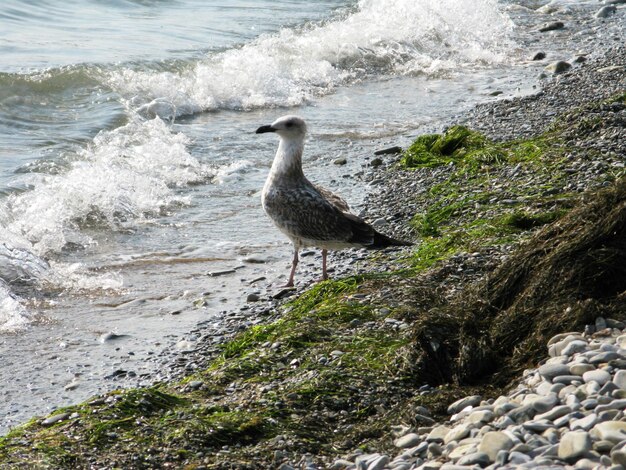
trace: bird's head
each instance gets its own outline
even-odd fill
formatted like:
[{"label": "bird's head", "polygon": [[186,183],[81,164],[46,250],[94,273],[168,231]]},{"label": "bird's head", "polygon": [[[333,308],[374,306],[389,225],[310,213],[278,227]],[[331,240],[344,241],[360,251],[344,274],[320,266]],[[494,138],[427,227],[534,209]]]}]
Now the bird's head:
[{"label": "bird's head", "polygon": [[270,125],[261,126],[256,131],[257,134],[263,133],[274,132],[278,134],[281,137],[289,139],[303,139],[307,130],[305,121],[300,117],[292,115],[288,115],[279,118]]}]

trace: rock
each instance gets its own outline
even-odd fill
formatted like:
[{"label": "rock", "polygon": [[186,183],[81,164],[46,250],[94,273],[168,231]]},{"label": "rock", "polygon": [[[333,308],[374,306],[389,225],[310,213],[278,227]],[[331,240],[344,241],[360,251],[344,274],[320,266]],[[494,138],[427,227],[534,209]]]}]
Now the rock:
[{"label": "rock", "polygon": [[531,60],[535,61],[542,60],[546,58],[546,56],[545,52],[540,51],[536,53],[535,53]]},{"label": "rock", "polygon": [[382,455],[376,458],[368,465],[367,470],[383,470],[389,462],[390,460],[388,456],[386,455]]},{"label": "rock", "polygon": [[67,412],[63,413],[60,413],[49,417],[43,420],[40,424],[45,427],[48,427],[60,422],[63,421],[67,420],[71,415],[71,413]]},{"label": "rock", "polygon": [[402,153],[403,149],[399,146],[395,146],[388,148],[379,150],[374,152],[374,155],[376,155],[397,154]]},{"label": "rock", "polygon": [[490,431],[484,435],[478,447],[478,451],[487,454],[490,462],[494,462],[498,454],[502,449],[507,451],[513,447],[513,441],[508,435],[500,431]]},{"label": "rock", "polygon": [[[458,445],[451,450],[447,456],[448,460],[456,461],[461,458],[465,456],[466,454],[471,453],[476,451],[476,444],[473,443],[471,444]],[[452,444],[449,446],[453,446],[457,444]]]},{"label": "rock", "polygon": [[584,352],[588,347],[588,342],[581,340],[573,340],[562,350],[561,354],[567,356],[571,356],[577,353]]},{"label": "rock", "polygon": [[419,435],[414,433],[410,433],[397,439],[394,443],[395,446],[401,448],[408,448],[417,446],[422,440]]},{"label": "rock", "polygon": [[595,370],[595,366],[585,363],[574,363],[569,366],[570,370],[570,374],[575,375],[581,376],[586,372],[590,371]]},{"label": "rock", "polygon": [[346,165],[347,163],[347,159],[342,157],[342,158],[335,159],[333,162],[335,165]]},{"label": "rock", "polygon": [[207,276],[212,277],[218,277],[230,274],[236,273],[236,269],[225,269],[227,270],[215,271],[211,271],[207,273]]},{"label": "rock", "polygon": [[444,439],[444,443],[447,444],[450,442],[457,441],[457,442],[469,435],[471,427],[471,424],[467,423],[463,423],[458,425],[453,428],[445,435]]},{"label": "rock", "polygon": [[457,462],[458,465],[479,465],[480,467],[484,467],[488,465],[490,461],[489,457],[486,453],[482,452],[473,452],[475,453],[468,454],[460,458]]},{"label": "rock", "polygon": [[623,370],[618,370],[613,378],[613,383],[618,387],[623,390],[626,390],[626,370],[621,369]]},{"label": "rock", "polygon": [[558,402],[558,398],[555,393],[551,393],[544,397],[534,400],[531,405],[537,412],[542,413],[546,412],[552,409]]},{"label": "rock", "polygon": [[466,397],[456,401],[449,406],[447,410],[448,414],[452,415],[457,413],[461,411],[468,406],[472,406],[473,407],[479,405],[483,397],[477,395]]},{"label": "rock", "polygon": [[582,381],[581,377],[577,375],[565,375],[561,376],[558,376],[552,379],[553,383],[560,383],[568,385],[572,383],[573,382],[580,384]]},{"label": "rock", "polygon": [[587,431],[591,429],[598,421],[598,417],[594,412],[582,418],[571,421],[570,425],[570,429],[573,430],[581,429]]},{"label": "rock", "polygon": [[607,351],[596,354],[589,361],[590,363],[595,365],[600,364],[607,363],[610,361],[620,359],[621,357],[619,354],[613,351]]},{"label": "rock", "polygon": [[567,71],[571,68],[571,64],[565,61],[556,61],[546,66],[544,70],[551,73],[555,75],[563,73]]},{"label": "rock", "polygon": [[545,364],[538,368],[539,374],[549,380],[552,380],[554,377],[562,375],[569,375],[569,367],[564,364]]},{"label": "rock", "polygon": [[119,334],[112,332],[107,332],[109,333],[102,334],[99,339],[101,343],[105,343],[127,338],[130,336],[126,334]]},{"label": "rock", "polygon": [[623,442],[622,445],[617,445],[612,449],[610,453],[611,461],[613,465],[620,465],[626,469],[626,446]]},{"label": "rock", "polygon": [[609,17],[610,16],[616,12],[616,7],[612,5],[608,5],[603,7],[595,13],[595,17],[600,19]]},{"label": "rock", "polygon": [[572,462],[582,456],[592,448],[592,442],[589,433],[585,431],[571,431],[565,433],[561,438],[558,449],[558,457],[569,462]]},{"label": "rock", "polygon": [[439,425],[434,428],[431,431],[427,436],[426,439],[427,442],[443,442],[446,435],[450,430],[449,426]]},{"label": "rock", "polygon": [[190,391],[199,390],[204,384],[204,382],[199,380],[194,380],[187,383],[184,388],[185,391]]},{"label": "rock", "polygon": [[383,160],[380,158],[374,158],[370,163],[371,166],[375,168],[380,166],[383,164]]},{"label": "rock", "polygon": [[611,380],[611,375],[607,372],[603,370],[595,370],[589,371],[584,373],[582,377],[585,383],[594,381],[600,385],[604,385],[606,383]]},{"label": "rock", "polygon": [[540,433],[546,431],[554,426],[550,421],[546,420],[539,421],[528,421],[522,424],[523,428],[536,432]]},{"label": "rock", "polygon": [[622,421],[604,421],[606,422],[601,422],[595,425],[591,431],[591,436],[599,440],[609,441],[615,443],[621,442],[622,440],[626,440],[626,422]]},{"label": "rock", "polygon": [[248,294],[246,301],[249,302],[256,302],[260,300],[260,296],[259,295],[255,293],[250,293],[252,294]]},{"label": "rock", "polygon": [[535,416],[535,419],[539,420],[543,419],[550,420],[554,420],[563,416],[564,416],[573,411],[571,407],[567,405],[562,405],[556,407],[549,411],[539,415]]},{"label": "rock", "polygon": [[539,32],[545,32],[557,30],[564,28],[564,23],[560,21],[556,21],[552,22],[545,23],[539,28]]},{"label": "rock", "polygon": [[470,414],[467,419],[470,423],[474,423],[476,424],[481,423],[485,423],[489,422],[493,419],[494,415],[493,411],[487,410],[478,410],[480,411],[475,411]]}]

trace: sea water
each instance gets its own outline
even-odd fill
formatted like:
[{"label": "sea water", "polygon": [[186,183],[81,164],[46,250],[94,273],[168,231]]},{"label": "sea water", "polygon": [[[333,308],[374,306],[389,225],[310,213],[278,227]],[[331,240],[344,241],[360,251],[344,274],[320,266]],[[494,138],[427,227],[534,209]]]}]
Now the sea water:
[{"label": "sea water", "polygon": [[[511,17],[515,10],[494,0],[363,0],[356,1],[258,0],[203,1],[197,0],[4,0],[0,5],[0,355],[0,430],[5,430],[30,417],[79,400],[120,384],[104,378],[119,367],[131,368],[139,375],[153,373],[154,363],[145,359],[175,342],[200,321],[219,321],[221,312],[243,304],[248,280],[264,276],[268,285],[279,285],[288,271],[291,248],[262,213],[259,194],[277,144],[273,136],[256,136],[254,130],[284,114],[301,114],[310,126],[304,162],[309,178],[341,193],[358,210],[368,190],[358,179],[374,150],[406,142],[425,129],[435,129],[446,119],[499,90],[505,97],[519,92],[537,72],[524,65],[526,52]],[[332,163],[341,156],[348,161],[343,167]]]}]

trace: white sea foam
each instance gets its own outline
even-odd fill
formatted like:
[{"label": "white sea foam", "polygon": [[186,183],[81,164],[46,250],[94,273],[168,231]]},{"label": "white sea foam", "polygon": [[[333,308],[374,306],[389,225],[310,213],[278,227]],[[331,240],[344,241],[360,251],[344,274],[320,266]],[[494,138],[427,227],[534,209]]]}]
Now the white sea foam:
[{"label": "white sea foam", "polygon": [[12,332],[21,329],[31,321],[31,315],[0,278],[0,332]]},{"label": "white sea foam", "polygon": [[214,109],[248,109],[260,107],[298,105],[330,92],[338,86],[381,75],[429,74],[455,70],[462,66],[501,62],[512,46],[508,36],[513,24],[500,12],[494,0],[475,0],[460,2],[453,0],[361,0],[355,12],[322,24],[296,29],[283,29],[274,35],[265,35],[246,45],[209,56],[185,71],[140,71],[123,68],[111,73],[108,83],[146,116],[158,115],[167,118]]},{"label": "white sea foam", "polygon": [[177,193],[176,187],[203,180],[213,175],[213,170],[199,163],[187,150],[188,139],[182,134],[172,133],[164,122],[158,118],[148,121],[134,119],[126,125],[112,131],[102,131],[88,148],[82,150],[66,172],[53,175],[27,175],[33,190],[11,195],[7,202],[8,223],[6,229],[26,239],[32,244],[34,252],[40,255],[57,252],[69,245],[87,246],[94,241],[85,233],[84,228],[126,229],[136,223],[138,219],[145,219],[159,214],[173,205],[187,203],[187,199]]}]

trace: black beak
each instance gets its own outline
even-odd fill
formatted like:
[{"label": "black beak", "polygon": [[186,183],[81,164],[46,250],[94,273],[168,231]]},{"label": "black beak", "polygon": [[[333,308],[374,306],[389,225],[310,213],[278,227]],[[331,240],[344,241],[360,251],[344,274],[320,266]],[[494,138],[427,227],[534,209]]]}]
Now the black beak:
[{"label": "black beak", "polygon": [[274,128],[270,125],[265,125],[260,127],[256,130],[256,134],[266,133],[271,132],[276,132],[276,129]]}]

